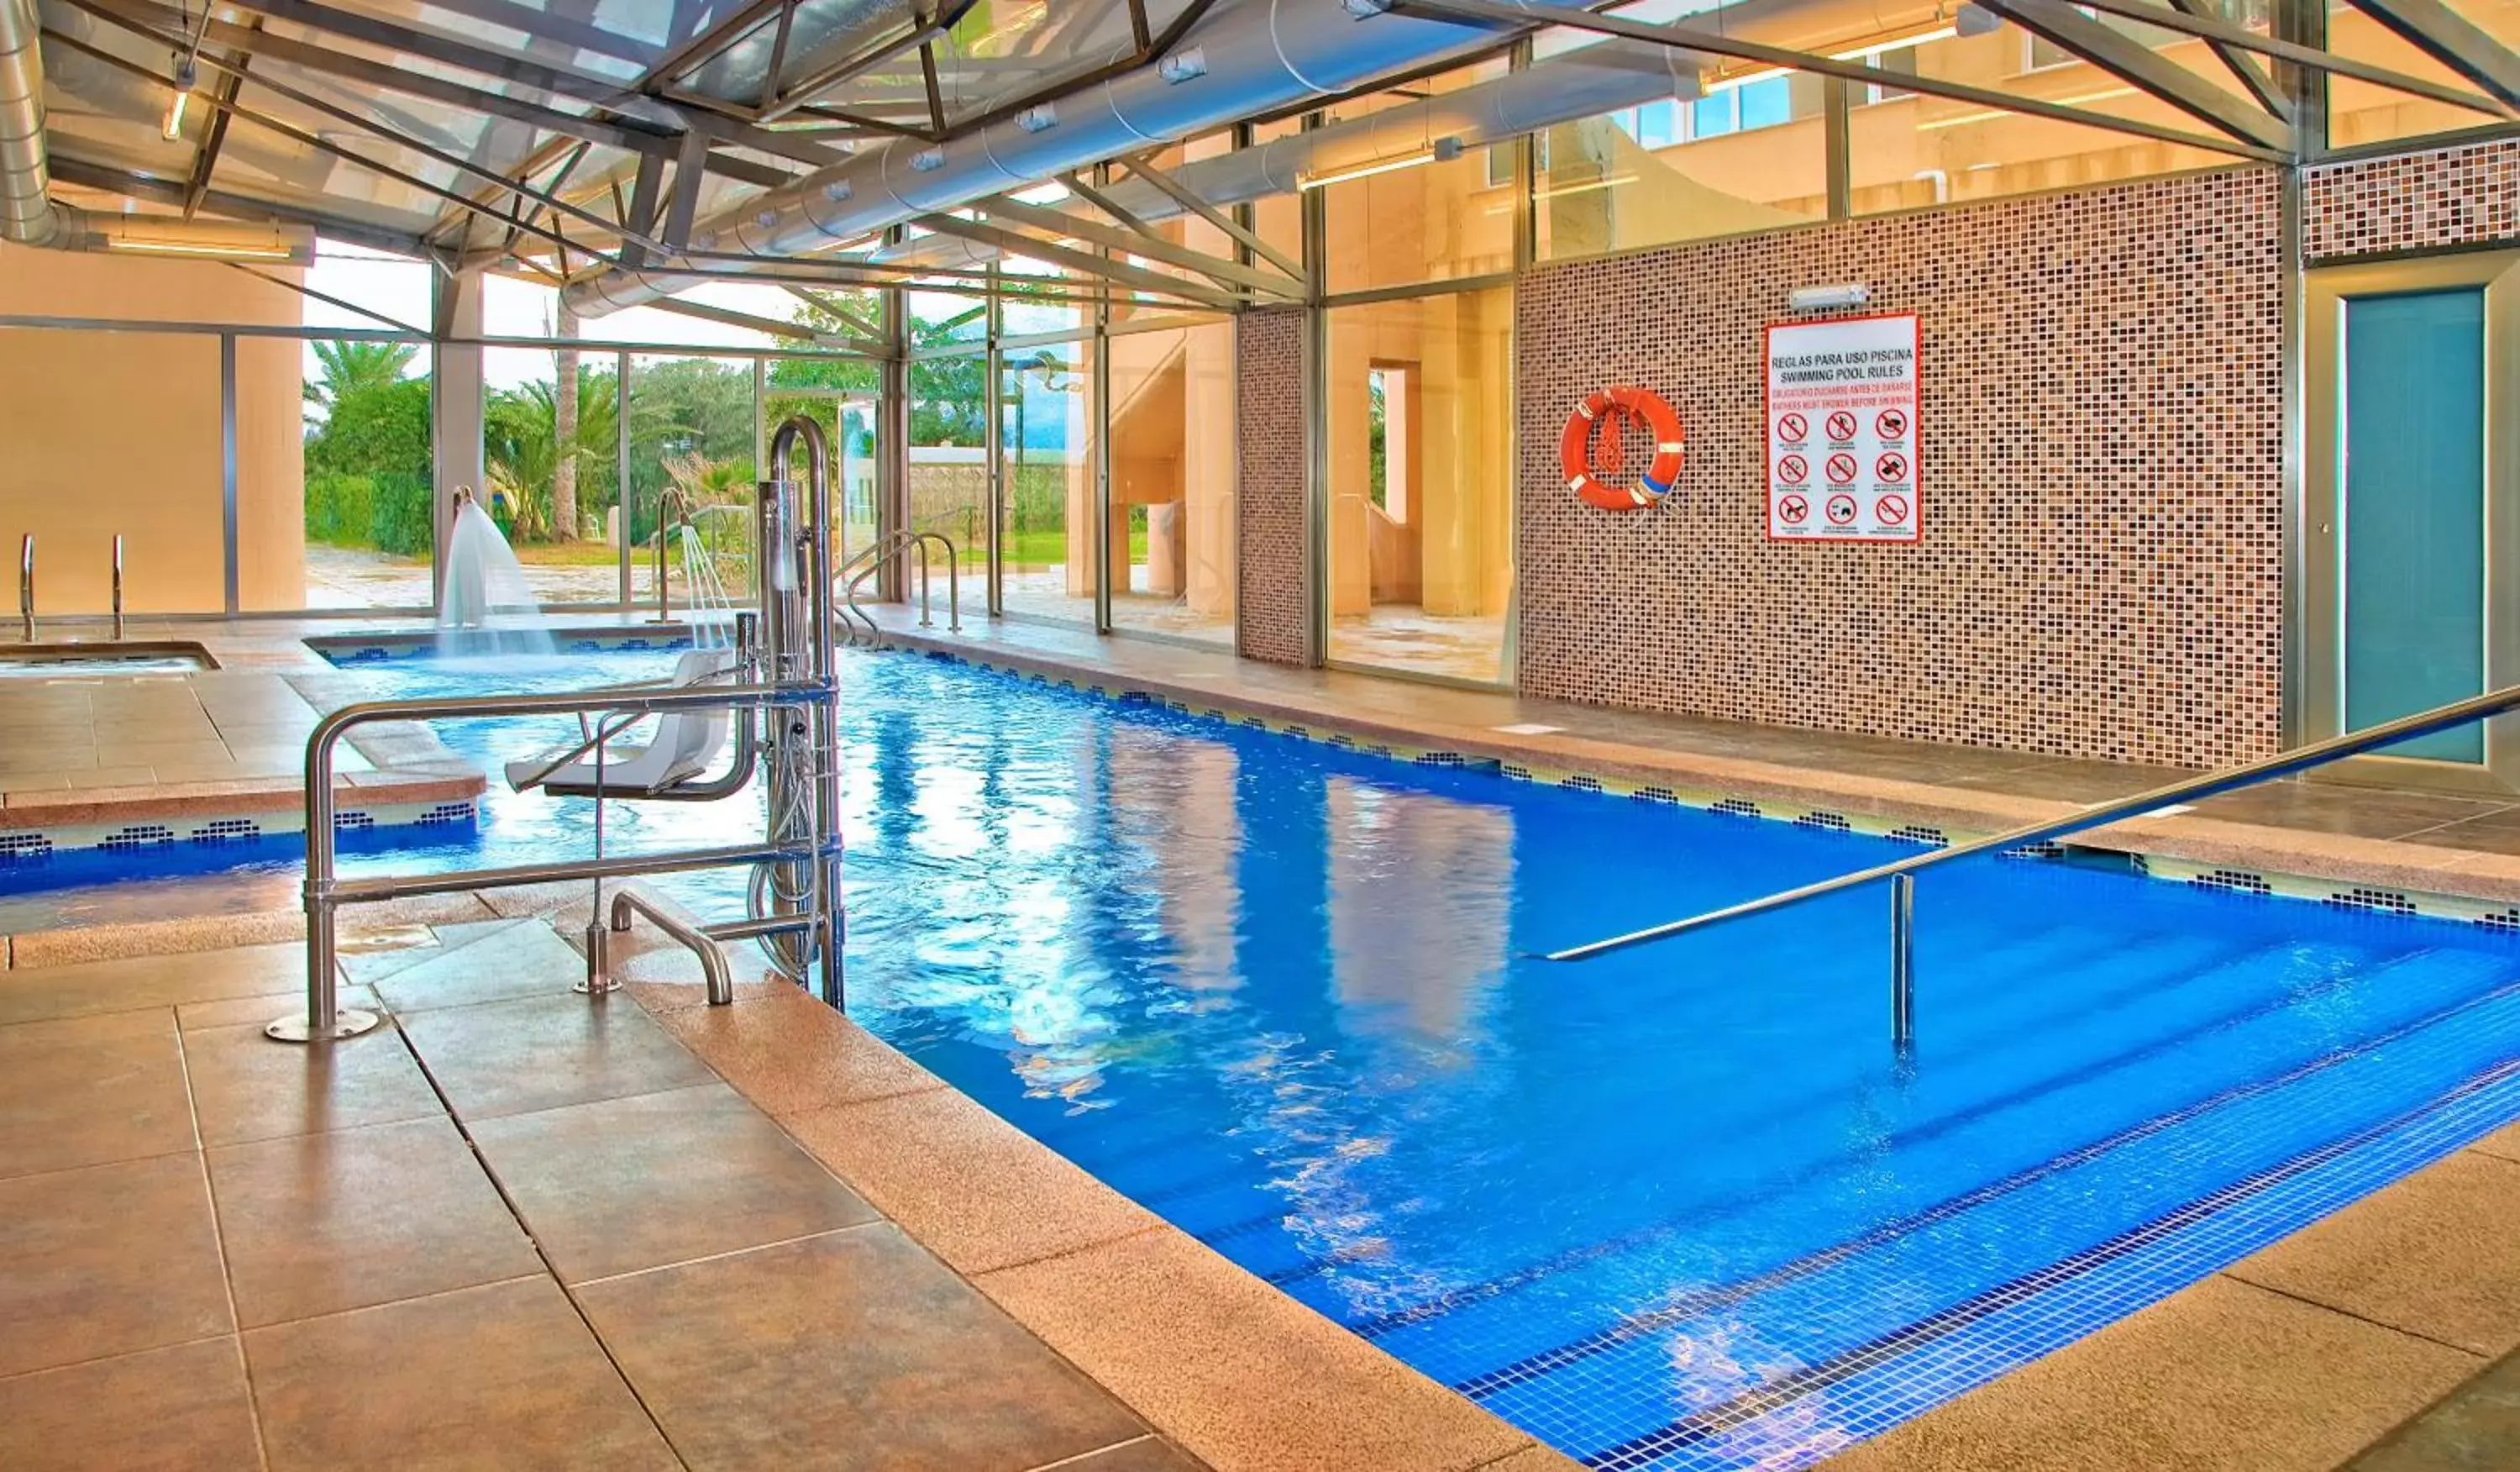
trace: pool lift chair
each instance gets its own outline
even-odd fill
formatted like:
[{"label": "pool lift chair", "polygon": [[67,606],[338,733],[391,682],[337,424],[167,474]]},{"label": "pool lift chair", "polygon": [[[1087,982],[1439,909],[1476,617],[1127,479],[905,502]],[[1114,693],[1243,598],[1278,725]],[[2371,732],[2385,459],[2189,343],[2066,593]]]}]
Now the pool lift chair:
[{"label": "pool lift chair", "polygon": [[[741,721],[731,722],[729,710],[724,707],[659,715],[654,736],[647,745],[612,753],[608,744],[641,717],[605,714],[596,719],[580,716],[583,740],[562,754],[511,760],[504,771],[513,790],[522,793],[537,788],[561,797],[700,801],[723,797],[749,778],[753,764],[752,723],[747,711]],[[750,662],[742,649],[692,649],[681,656],[665,687],[683,688],[739,680]],[[694,786],[725,746],[731,723],[742,727],[735,768],[721,780]]]}]

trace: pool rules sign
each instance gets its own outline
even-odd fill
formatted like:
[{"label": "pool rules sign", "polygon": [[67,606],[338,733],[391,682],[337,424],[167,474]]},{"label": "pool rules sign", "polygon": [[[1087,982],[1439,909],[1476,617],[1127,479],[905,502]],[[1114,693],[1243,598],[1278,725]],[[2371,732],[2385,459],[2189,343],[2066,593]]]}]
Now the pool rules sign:
[{"label": "pool rules sign", "polygon": [[1918,317],[1908,314],[1770,325],[1767,329],[1768,533],[1771,538],[1912,542],[1918,540],[1920,516],[1916,463]]}]

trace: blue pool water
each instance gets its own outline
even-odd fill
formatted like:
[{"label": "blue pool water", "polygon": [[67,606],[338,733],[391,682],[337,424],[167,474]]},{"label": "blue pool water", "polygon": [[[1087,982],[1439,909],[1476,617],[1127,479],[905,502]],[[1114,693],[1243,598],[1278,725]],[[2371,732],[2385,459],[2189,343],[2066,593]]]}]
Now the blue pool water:
[{"label": "blue pool water", "polygon": [[[1579,1458],[1603,1468],[1798,1466],[2118,1317],[2520,1114],[2520,940],[2486,928],[2241,897],[2032,859],[1973,859],[1925,876],[1918,893],[1918,1045],[1903,1059],[1887,1045],[1883,896],[1860,894],[1575,967],[1517,957],[1880,861],[1904,845],[1386,759],[901,655],[852,655],[844,668],[849,1008],[862,1022],[1021,1127],[1292,1296]],[[585,806],[503,795],[461,841],[353,859],[368,866],[498,863],[585,851]],[[757,803],[615,810],[622,847],[720,841],[758,822]],[[560,730],[441,727],[450,745],[486,759],[543,749]],[[418,664],[370,673],[382,694],[477,689],[493,678]],[[737,912],[739,878],[674,881],[705,912]],[[621,656],[592,677],[645,678],[670,658]],[[542,682],[585,683],[585,661]]]}]

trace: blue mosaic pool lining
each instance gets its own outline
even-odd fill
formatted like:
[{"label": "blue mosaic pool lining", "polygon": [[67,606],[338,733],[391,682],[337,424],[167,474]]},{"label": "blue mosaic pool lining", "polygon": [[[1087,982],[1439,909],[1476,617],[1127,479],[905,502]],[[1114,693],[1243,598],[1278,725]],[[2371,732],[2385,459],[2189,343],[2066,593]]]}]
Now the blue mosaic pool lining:
[{"label": "blue mosaic pool lining", "polygon": [[[306,646],[335,666],[346,667],[435,657],[437,634],[429,629],[401,633],[327,635],[304,639]],[[557,652],[571,654],[678,651],[693,647],[690,633],[561,629],[555,632]]]},{"label": "blue mosaic pool lining", "polygon": [[[1194,705],[1118,681],[1099,683],[956,651],[920,645],[886,644],[886,648],[1125,703],[1148,703],[1181,713],[1424,765],[1492,772],[1515,780],[1640,801],[1699,807],[1705,811],[1875,837],[1930,848],[1950,847],[1956,838],[1938,826],[1721,794],[1690,795],[1659,782],[1580,772],[1556,772],[1508,759],[1363,742],[1354,735],[1209,705]],[[2306,900],[2335,907],[2468,923],[2506,933],[2520,933],[2520,905],[2438,893],[2394,890],[2344,881],[2203,865],[2171,857],[2050,842],[2021,846],[2000,856],[2099,864],[2146,877],[2244,896]]]}]

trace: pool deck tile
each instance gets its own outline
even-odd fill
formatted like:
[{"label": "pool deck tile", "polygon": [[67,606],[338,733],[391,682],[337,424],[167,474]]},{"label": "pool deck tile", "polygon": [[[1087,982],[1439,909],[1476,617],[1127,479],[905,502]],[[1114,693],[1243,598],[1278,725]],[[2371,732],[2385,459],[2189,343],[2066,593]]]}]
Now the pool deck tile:
[{"label": "pool deck tile", "polygon": [[[444,1113],[435,1093],[395,1028],[389,1025],[322,1049],[277,1047],[263,1033],[264,1023],[302,1009],[302,996],[250,999],[251,1017],[224,1026],[188,1028],[184,1033],[185,1057],[200,1132],[205,1146],[218,1146],[437,1117]],[[375,1005],[374,1000],[346,988],[337,998],[342,1006]]]},{"label": "pool deck tile", "polygon": [[0,1376],[174,1345],[233,1331],[234,1326],[207,1186],[199,1155],[187,1152],[0,1180]]},{"label": "pool deck tile", "polygon": [[2520,1464],[2520,1353],[2497,1361],[2418,1416],[2347,1464],[2347,1472],[2505,1472]]},{"label": "pool deck tile", "polygon": [[1143,1437],[1146,1429],[1118,1404],[889,1223],[878,1223],[590,1284],[577,1291],[584,1310],[667,1435],[693,1464],[736,1472],[780,1472],[805,1465],[887,1472],[1018,1472]]},{"label": "pool deck tile", "polygon": [[[667,1472],[682,1465],[556,1283],[540,1275],[248,1331],[244,1342],[272,1472],[319,1472],[418,1467],[528,1467],[556,1472]],[[720,1364],[720,1373],[741,1375],[740,1365]]]},{"label": "pool deck tile", "polygon": [[807,1150],[958,1270],[973,1275],[1056,1256],[1160,1226],[1162,1221],[956,1089],[941,1087],[789,1116],[786,1127]]},{"label": "pool deck tile", "polygon": [[0,1023],[152,1009],[177,1004],[274,994],[302,986],[305,955],[300,945],[271,944],[188,953],[116,958],[29,967],[22,964],[0,974]]},{"label": "pool deck tile", "polygon": [[262,1460],[239,1342],[231,1335],[0,1379],[0,1464],[16,1472],[184,1472],[256,1468]]},{"label": "pool deck tile", "polygon": [[342,965],[347,976],[368,983],[396,1012],[409,1013],[551,994],[554,977],[583,976],[581,959],[547,924],[523,923],[466,937],[406,968],[391,965],[392,952],[345,956]]},{"label": "pool deck tile", "polygon": [[471,1127],[473,1142],[562,1283],[573,1284],[813,1235],[875,1220],[878,1214],[727,1085],[713,1081],[696,1087],[613,1099],[479,1122]]},{"label": "pool deck tile", "polygon": [[2232,1277],[2479,1355],[2496,1357],[2520,1348],[2520,1164],[2467,1149],[2390,1185],[2225,1270]]},{"label": "pool deck tile", "polygon": [[1220,1472],[1463,1472],[1523,1449],[1531,1439],[1293,1301],[1176,1229],[1131,1235],[1052,1259],[980,1274],[979,1287],[1057,1350]]},{"label": "pool deck tile", "polygon": [[[616,997],[597,1003],[563,990],[548,996],[445,1008],[403,1016],[403,1031],[457,1117],[468,1122],[711,1082],[711,1073],[631,1001]],[[553,985],[565,988],[565,972]]]},{"label": "pool deck tile", "polygon": [[195,1146],[195,1123],[186,1089],[184,1051],[167,1013],[160,1011],[114,1013],[0,1026],[0,1178],[188,1151]]},{"label": "pool deck tile", "polygon": [[535,1273],[540,1268],[534,1250],[464,1139],[441,1113],[431,1118],[210,1149],[207,1159],[240,1326],[247,1329],[416,1298]]},{"label": "pool deck tile", "polygon": [[2467,1378],[2484,1362],[2473,1355],[2217,1275],[1822,1464],[1829,1472],[2326,1472]]}]

